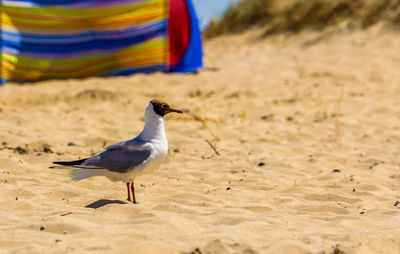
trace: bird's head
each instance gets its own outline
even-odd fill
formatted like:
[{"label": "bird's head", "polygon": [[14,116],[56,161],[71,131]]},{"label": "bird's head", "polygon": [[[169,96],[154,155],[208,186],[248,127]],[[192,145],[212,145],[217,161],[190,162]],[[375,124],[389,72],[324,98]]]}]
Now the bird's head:
[{"label": "bird's head", "polygon": [[156,99],[154,99],[149,102],[153,107],[154,112],[162,117],[169,113],[173,112],[178,113],[183,113],[182,111],[171,107],[164,101]]}]

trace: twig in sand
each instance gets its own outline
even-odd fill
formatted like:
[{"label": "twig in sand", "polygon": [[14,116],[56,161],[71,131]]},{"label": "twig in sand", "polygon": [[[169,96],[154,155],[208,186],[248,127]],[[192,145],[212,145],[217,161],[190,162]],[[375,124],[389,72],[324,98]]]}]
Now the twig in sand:
[{"label": "twig in sand", "polygon": [[59,215],[62,216],[66,216],[74,213],[72,212],[66,212],[62,214]]},{"label": "twig in sand", "polygon": [[215,147],[209,140],[205,139],[205,140],[210,146],[213,150],[217,156],[220,156],[219,152],[217,151]]},{"label": "twig in sand", "polygon": [[189,113],[194,119],[194,120],[198,121],[202,123],[204,128],[205,129],[218,141],[220,140],[218,136],[210,129],[208,125],[208,121],[203,117],[193,113],[189,112]]},{"label": "twig in sand", "polygon": [[344,91],[344,87],[343,83],[340,87],[340,93],[337,104],[336,113],[336,120],[335,124],[336,136],[337,141],[341,146],[342,142],[342,136],[340,118],[341,110],[341,106],[343,101]]},{"label": "twig in sand", "polygon": [[217,71],[219,68],[219,64],[218,64],[216,59],[208,53],[209,52],[204,51],[204,55],[207,60],[211,63],[212,67],[213,70]]}]

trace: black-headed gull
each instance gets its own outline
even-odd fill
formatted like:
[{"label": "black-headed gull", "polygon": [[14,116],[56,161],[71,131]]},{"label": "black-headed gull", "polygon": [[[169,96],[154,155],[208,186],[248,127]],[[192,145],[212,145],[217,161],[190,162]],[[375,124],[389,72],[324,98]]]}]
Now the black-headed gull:
[{"label": "black-headed gull", "polygon": [[[136,204],[134,189],[134,178],[142,173],[151,171],[156,168],[165,158],[168,152],[168,144],[164,126],[163,116],[171,112],[182,113],[182,111],[172,108],[165,102],[155,99],[150,101],[145,110],[145,124],[141,133],[133,139],[117,143],[106,147],[104,151],[89,158],[73,161],[61,162],[52,162],[55,164],[78,168],[71,172],[71,180],[77,181],[94,176],[104,176],[113,181],[122,181],[126,183],[128,194],[128,200]],[[131,200],[130,189],[132,193],[132,198]]]}]

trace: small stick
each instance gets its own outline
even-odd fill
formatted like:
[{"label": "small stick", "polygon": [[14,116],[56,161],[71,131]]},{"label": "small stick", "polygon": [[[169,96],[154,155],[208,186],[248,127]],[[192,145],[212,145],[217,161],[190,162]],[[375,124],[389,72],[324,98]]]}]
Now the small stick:
[{"label": "small stick", "polygon": [[205,139],[205,140],[210,146],[213,150],[217,156],[220,156],[219,152],[217,151],[215,147],[209,140]]},{"label": "small stick", "polygon": [[62,216],[66,216],[74,213],[72,212],[66,212],[62,214],[59,215]]},{"label": "small stick", "polygon": [[204,128],[205,129],[218,141],[220,140],[218,136],[210,129],[208,125],[208,121],[202,117],[197,115],[193,113],[190,113],[190,114],[194,119],[194,120],[198,121],[202,123]]},{"label": "small stick", "polygon": [[336,118],[335,125],[336,135],[336,139],[340,146],[342,143],[342,135],[340,119],[341,109],[342,104],[343,100],[344,92],[344,87],[343,83],[340,87],[340,94],[337,102],[336,109]]},{"label": "small stick", "polygon": [[204,51],[204,55],[207,60],[212,64],[214,69],[217,70],[219,69],[218,65],[219,65],[214,57],[210,55],[207,51]]}]

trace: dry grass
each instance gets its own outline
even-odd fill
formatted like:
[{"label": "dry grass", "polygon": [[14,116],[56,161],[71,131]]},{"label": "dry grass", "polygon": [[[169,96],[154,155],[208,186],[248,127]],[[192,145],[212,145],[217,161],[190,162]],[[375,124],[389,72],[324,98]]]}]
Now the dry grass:
[{"label": "dry grass", "polygon": [[265,30],[264,35],[280,32],[298,32],[306,28],[320,30],[324,29],[325,27],[332,26],[344,21],[348,22],[349,28],[366,28],[378,22],[383,21],[392,24],[400,24],[400,0],[337,0],[333,1],[329,0],[242,0],[239,3],[232,5],[220,20],[213,20],[204,33],[205,37],[213,37],[221,34],[241,32],[253,26],[261,26]]}]

